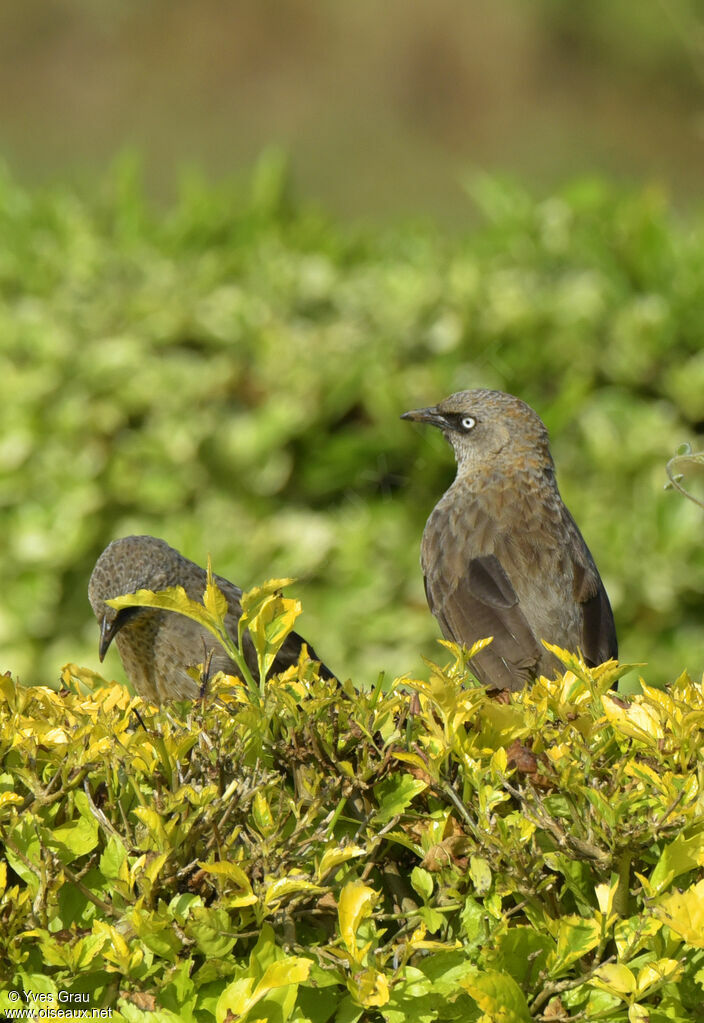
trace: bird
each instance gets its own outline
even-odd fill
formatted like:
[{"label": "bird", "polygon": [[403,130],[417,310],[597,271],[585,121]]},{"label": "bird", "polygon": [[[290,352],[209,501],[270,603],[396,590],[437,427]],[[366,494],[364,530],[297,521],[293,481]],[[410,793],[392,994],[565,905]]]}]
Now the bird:
[{"label": "bird", "polygon": [[[192,600],[202,601],[207,581],[206,571],[163,540],[149,535],[133,535],[112,541],[98,558],[89,580],[88,597],[100,628],[99,657],[101,662],[114,639],[127,676],[137,694],[149,702],[159,705],[171,700],[195,699],[200,693],[200,687],[188,673],[186,668],[207,663],[211,673],[220,671],[237,676],[242,674],[214,636],[197,622],[176,612],[148,607],[113,608],[105,601],[143,589],[160,590],[181,585]],[[238,621],[242,613],[242,589],[222,577],[214,574],[213,579],[227,600],[228,608],[224,623],[236,643]],[[273,662],[272,672],[280,672],[297,663],[305,640],[295,632],[290,632]],[[258,677],[256,651],[246,631],[243,638],[244,658],[254,677]],[[319,669],[321,678],[335,677],[322,662]],[[308,645],[308,656],[313,661],[319,660],[313,648]]]},{"label": "bird", "polygon": [[527,403],[505,392],[480,388],[455,392],[435,406],[407,411],[400,418],[438,427],[453,448],[457,464],[456,478],[429,515],[421,540],[421,563],[428,605],[446,639],[469,648],[480,639],[493,637],[492,642],[471,659],[471,670],[487,689],[517,691],[541,675],[550,676],[565,669],[540,640],[581,654],[589,667],[617,658],[618,645],[612,609],[597,567],[578,527],[559,494],[546,426]]}]

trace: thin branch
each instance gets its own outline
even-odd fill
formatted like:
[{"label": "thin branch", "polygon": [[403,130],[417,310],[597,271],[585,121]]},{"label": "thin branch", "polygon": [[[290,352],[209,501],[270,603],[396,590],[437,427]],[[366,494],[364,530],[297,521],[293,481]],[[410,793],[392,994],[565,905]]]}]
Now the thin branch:
[{"label": "thin branch", "polygon": [[576,978],[559,982],[554,982],[546,985],[536,997],[532,1003],[532,1010],[533,1014],[538,1010],[553,996],[579,987],[590,980],[604,966],[616,961],[616,955],[611,956],[595,965],[592,969]]},{"label": "thin branch", "polygon": [[679,481],[683,477],[674,475],[673,469],[676,463],[683,460],[698,462],[704,460],[704,453],[701,452],[694,455],[677,455],[668,461],[666,468],[667,475],[672,486],[677,490],[686,498],[690,500],[704,510],[704,501],[696,497],[683,487]]}]

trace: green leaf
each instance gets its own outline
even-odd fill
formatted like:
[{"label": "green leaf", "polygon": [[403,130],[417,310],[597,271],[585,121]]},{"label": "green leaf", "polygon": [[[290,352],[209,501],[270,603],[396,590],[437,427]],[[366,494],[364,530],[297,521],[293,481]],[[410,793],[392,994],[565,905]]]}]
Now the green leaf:
[{"label": "green leaf", "polygon": [[240,632],[246,624],[257,654],[260,683],[261,689],[277,655],[286,638],[292,630],[296,620],[301,611],[300,601],[289,598],[285,598],[277,592],[268,595],[263,592],[276,584],[282,584],[290,580],[273,580],[263,586],[244,595],[242,601],[244,610],[238,626]]},{"label": "green leaf", "polygon": [[573,963],[589,953],[592,949],[598,946],[601,936],[601,926],[596,920],[589,920],[571,915],[562,917],[559,922],[556,949],[550,956],[548,962],[548,969],[551,977],[559,976]]},{"label": "green leaf", "polygon": [[547,935],[527,926],[514,926],[498,937],[496,957],[491,956],[491,964],[496,970],[510,974],[523,989],[527,990],[544,969],[548,955],[554,948],[554,941]]},{"label": "green leaf", "polygon": [[237,941],[237,936],[233,933],[233,925],[229,915],[224,909],[215,909],[196,905],[191,912],[190,917],[185,926],[185,932],[189,938],[193,939],[202,954],[209,957],[222,958],[229,954]]},{"label": "green leaf", "polygon": [[379,807],[375,816],[375,822],[380,825],[386,824],[390,820],[403,813],[417,795],[427,789],[427,783],[408,774],[401,774],[387,778],[382,782],[375,786],[375,794],[378,801]]},{"label": "green leaf", "polygon": [[98,831],[97,822],[86,820],[82,816],[70,823],[57,827],[45,836],[45,844],[56,851],[61,862],[67,864],[95,848],[98,843]]},{"label": "green leaf", "polygon": [[145,946],[154,953],[169,962],[176,962],[178,955],[182,948],[182,941],[168,921],[163,919],[156,913],[140,908],[135,908],[127,915],[136,935]]},{"label": "green leaf", "polygon": [[411,884],[415,891],[426,901],[431,898],[434,886],[432,876],[428,871],[420,867],[414,867],[410,875]]},{"label": "green leaf", "polygon": [[[288,1000],[288,1012],[284,1012],[284,1020],[288,1016],[294,1004],[298,984],[306,980],[309,974],[311,965],[310,961],[301,957],[288,956],[271,963],[257,983],[253,976],[246,976],[236,980],[227,986],[217,1001],[216,1020],[221,1023],[233,1016],[237,1018],[244,1016],[273,991],[280,988],[292,988]],[[265,1013],[263,1018],[267,1019],[269,1015]],[[261,1005],[258,1011],[264,1012]]]},{"label": "green leaf", "polygon": [[127,871],[122,869],[126,866],[127,851],[120,838],[116,835],[111,835],[105,848],[101,855],[99,862],[100,871],[106,878],[113,879],[123,878],[126,880],[128,876]]},{"label": "green leaf", "polygon": [[489,1019],[498,1023],[531,1023],[532,1018],[524,995],[515,981],[509,976],[491,970],[460,980],[460,985],[472,998]]},{"label": "green leaf", "polygon": [[39,864],[41,856],[41,842],[35,826],[29,816],[25,815],[20,820],[10,831],[9,836],[10,840],[5,846],[5,855],[8,863],[28,887],[33,896],[37,893],[39,886],[39,877],[40,871]]},{"label": "green leaf", "polygon": [[492,873],[488,861],[482,857],[476,856],[470,856],[470,868],[469,872],[477,895],[484,895],[490,889],[492,882]]}]

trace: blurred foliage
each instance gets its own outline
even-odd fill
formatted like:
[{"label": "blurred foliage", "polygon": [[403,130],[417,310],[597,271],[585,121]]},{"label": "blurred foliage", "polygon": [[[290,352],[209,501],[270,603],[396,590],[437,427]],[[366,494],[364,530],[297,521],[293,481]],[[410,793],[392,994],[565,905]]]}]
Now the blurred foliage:
[{"label": "blurred foliage", "polygon": [[[65,666],[61,693],[0,679],[0,1010],[12,1009],[30,993],[52,1011],[70,999],[123,1023],[188,1021],[325,1023],[329,1020],[446,1021],[602,1020],[606,1023],[689,1023],[701,1008],[704,985],[704,817],[702,809],[704,689],[683,674],[665,693],[642,682],[640,694],[627,701],[608,692],[625,667],[612,662],[590,671],[572,655],[553,647],[567,671],[498,703],[468,676],[464,652],[446,643],[452,654],[448,665],[431,665],[426,678],[367,691],[317,678],[307,660],[272,679],[255,695],[245,682],[219,675],[210,681],[205,699],[159,712],[77,665]],[[209,594],[200,612],[217,624],[217,593]],[[271,620],[282,623],[290,611],[282,605]],[[261,606],[261,594],[248,594],[247,604]],[[154,602],[174,600],[175,591],[165,591]]]},{"label": "blurred foliage", "polygon": [[588,4],[565,4],[557,0],[538,0],[536,9],[547,33],[553,37],[553,44],[572,59],[598,63],[601,68],[607,68],[613,85],[635,70],[654,86],[666,91],[670,99],[679,92],[694,101],[700,94],[703,45],[701,31],[702,7],[701,0],[675,0],[653,5],[634,3],[613,4],[606,0],[593,0]]},{"label": "blurred foliage", "polygon": [[[484,176],[467,181],[469,226],[448,237],[429,224],[341,226],[291,198],[285,159],[273,151],[263,156],[247,188],[209,185],[193,173],[184,176],[179,201],[161,212],[145,203],[137,162],[122,159],[97,193],[84,199],[61,187],[28,192],[6,175],[0,178],[0,471],[2,475],[0,635],[1,663],[26,681],[57,679],[58,665],[72,659],[97,666],[97,633],[85,592],[94,561],[110,539],[133,532],[159,535],[202,565],[210,552],[214,569],[245,588],[262,578],[296,576],[306,609],[302,628],[337,674],[371,684],[383,668],[393,676],[411,669],[439,632],[425,605],[417,554],[425,518],[454,475],[451,451],[443,440],[398,421],[400,413],[469,386],[493,386],[515,393],[535,407],[549,427],[563,495],[585,534],[612,597],[624,660],[647,661],[653,682],[671,677],[673,666],[701,671],[704,574],[700,511],[663,488],[669,455],[704,424],[704,223],[695,217],[679,222],[658,190],[622,191],[600,181],[583,181],[539,202],[511,183]],[[115,653],[105,670],[121,672]]]}]

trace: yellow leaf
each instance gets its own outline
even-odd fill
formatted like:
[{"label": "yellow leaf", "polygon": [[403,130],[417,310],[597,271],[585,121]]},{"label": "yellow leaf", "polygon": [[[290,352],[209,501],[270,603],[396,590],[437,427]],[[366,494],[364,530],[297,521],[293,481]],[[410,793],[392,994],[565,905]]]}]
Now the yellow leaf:
[{"label": "yellow leaf", "polygon": [[623,964],[614,963],[604,965],[597,970],[591,984],[617,997],[622,997],[633,994],[636,990],[636,980],[631,970]]},{"label": "yellow leaf", "polygon": [[256,825],[261,834],[265,837],[273,835],[277,830],[277,825],[274,819],[266,797],[262,792],[257,792],[254,797],[252,807],[252,814]]},{"label": "yellow leaf", "polygon": [[642,741],[651,745],[656,741],[663,738],[664,733],[660,719],[654,708],[636,699],[626,707],[622,707],[608,695],[604,694],[601,699],[605,714],[607,719],[614,729],[622,735]]},{"label": "yellow leaf", "polygon": [[601,936],[601,926],[596,920],[590,920],[574,915],[567,915],[560,918],[557,936],[557,945],[555,951],[550,954],[549,961],[549,968],[553,971],[564,968],[584,956],[599,944]]},{"label": "yellow leaf", "polygon": [[246,623],[257,653],[260,679],[266,678],[281,646],[292,629],[301,610],[300,601],[278,595],[268,597],[257,604],[257,612],[248,616]]},{"label": "yellow leaf", "polygon": [[676,892],[669,896],[662,899],[654,908],[655,914],[672,930],[679,935],[689,944],[696,948],[704,948],[704,879],[682,893]]},{"label": "yellow leaf", "polygon": [[95,694],[95,699],[104,713],[109,714],[116,708],[125,710],[132,699],[127,689],[123,685],[117,684],[105,685]]},{"label": "yellow leaf", "polygon": [[251,891],[251,885],[249,879],[243,870],[237,864],[227,861],[209,863],[199,862],[198,865],[201,869],[209,873],[232,880],[238,887],[246,891]]},{"label": "yellow leaf", "polygon": [[207,577],[206,588],[203,595],[203,604],[205,608],[213,617],[223,620],[227,614],[229,609],[227,601],[224,595],[215,582],[213,576],[210,555],[208,555],[207,568]]},{"label": "yellow leaf", "polygon": [[348,982],[348,989],[357,1003],[367,1007],[377,1007],[385,1005],[389,1000],[389,987],[385,976],[377,970],[370,968],[354,975]]},{"label": "yellow leaf", "polygon": [[640,997],[653,987],[678,980],[683,972],[684,966],[676,960],[665,958],[647,964],[639,970],[637,981],[637,992]]},{"label": "yellow leaf", "polygon": [[321,887],[308,880],[304,876],[292,874],[274,881],[268,885],[264,899],[264,904],[268,907],[281,899],[285,896],[293,893],[305,891],[310,892],[323,890]]},{"label": "yellow leaf", "polygon": [[282,579],[272,579],[267,581],[259,587],[255,587],[243,593],[241,601],[243,612],[247,619],[252,619],[258,614],[264,604],[273,596],[277,594],[287,586],[296,581],[292,578],[284,578]]},{"label": "yellow leaf", "polygon": [[219,997],[216,1008],[216,1020],[221,1023],[228,1019],[239,1018],[245,1015],[272,990],[291,985],[296,985],[306,980],[309,974],[311,965],[310,961],[299,957],[289,956],[270,964],[257,984],[252,977],[242,977],[230,984]]},{"label": "yellow leaf", "polygon": [[680,716],[676,703],[668,693],[664,690],[659,690],[649,686],[641,679],[639,680],[645,697],[655,706],[662,708],[667,719],[677,720]]},{"label": "yellow leaf", "polygon": [[483,895],[490,889],[492,881],[492,873],[488,861],[482,857],[472,855],[470,858],[470,866],[469,873],[476,891],[478,895]]},{"label": "yellow leaf", "polygon": [[559,769],[560,765],[570,763],[573,756],[572,748],[569,743],[564,742],[549,747],[544,751],[544,755]]},{"label": "yellow leaf", "polygon": [[93,669],[81,666],[71,661],[62,667],[61,674],[62,681],[72,690],[82,693],[86,688],[96,700],[103,700],[107,691],[119,692],[124,700],[126,693],[125,687],[116,685],[109,686],[103,676]]},{"label": "yellow leaf", "polygon": [[618,888],[619,881],[617,875],[612,875],[609,883],[603,883],[595,886],[595,892],[601,913],[607,918],[607,926],[612,914],[614,901]]},{"label": "yellow leaf", "polygon": [[631,1004],[628,1009],[628,1023],[650,1023],[651,1017],[651,1013],[649,1008],[645,1006],[637,1004]]},{"label": "yellow leaf", "polygon": [[137,816],[147,828],[151,834],[157,841],[168,847],[168,837],[164,828],[164,823],[161,816],[154,810],[150,807],[137,807],[134,811],[135,816]]},{"label": "yellow leaf", "polygon": [[114,741],[112,737],[105,737],[93,743],[86,749],[80,760],[84,763],[94,760],[110,752],[114,745]]},{"label": "yellow leaf", "polygon": [[348,845],[339,848],[327,849],[322,856],[316,872],[319,879],[323,878],[329,871],[352,858],[365,855],[367,851],[362,847],[352,845]]},{"label": "yellow leaf", "polygon": [[301,957],[290,956],[268,965],[261,979],[254,990],[253,997],[253,1002],[257,1001],[273,989],[291,984],[301,983],[308,979],[311,966],[311,961]]},{"label": "yellow leaf", "polygon": [[23,805],[24,801],[22,797],[13,792],[0,793],[0,810],[6,806],[11,805]]},{"label": "yellow leaf", "polygon": [[168,858],[168,854],[159,854],[148,860],[144,872],[144,876],[148,878],[152,883],[155,881]]},{"label": "yellow leaf", "polygon": [[572,672],[578,678],[586,681],[591,680],[590,672],[585,663],[579,656],[572,652],[549,643],[545,639],[541,640],[543,646],[549,651],[564,665],[568,672]]},{"label": "yellow leaf", "polygon": [[505,747],[501,747],[492,754],[490,762],[490,768],[500,774],[504,774],[507,769],[508,760],[506,748]]},{"label": "yellow leaf", "polygon": [[356,880],[345,885],[340,895],[338,907],[338,912],[341,936],[349,952],[355,957],[357,956],[356,934],[360,924],[364,918],[370,915],[379,897],[377,892],[366,886],[363,882]]},{"label": "yellow leaf", "polygon": [[506,771],[507,755],[504,747],[510,746],[513,741],[522,739],[529,731],[523,709],[519,706],[501,704],[485,698],[482,707],[466,716],[474,718],[479,730],[477,742],[486,749],[496,750],[496,760],[492,759],[492,767],[496,767],[501,774]]},{"label": "yellow leaf", "polygon": [[480,1020],[494,1023],[531,1023],[532,1018],[522,991],[516,982],[510,975],[496,971],[488,970],[482,972],[470,973],[459,978],[459,984],[472,998],[484,1014]]},{"label": "yellow leaf", "polygon": [[[625,775],[636,778],[651,785],[663,795],[668,795],[668,790],[660,775],[649,766],[641,761],[627,761],[625,768]],[[674,791],[670,796],[670,801],[674,796]]]},{"label": "yellow leaf", "polygon": [[458,939],[453,943],[430,940],[426,940],[426,929],[425,925],[421,923],[413,932],[407,943],[409,947],[415,950],[438,950],[447,951],[462,947],[461,943]]},{"label": "yellow leaf", "polygon": [[53,728],[42,734],[42,744],[64,745],[68,743],[69,739],[63,728]]},{"label": "yellow leaf", "polygon": [[216,1020],[220,1023],[229,1018],[237,1019],[246,1015],[254,1003],[252,997],[254,986],[254,979],[250,977],[242,977],[229,984],[219,997],[216,1007]]},{"label": "yellow leaf", "polygon": [[108,939],[107,943],[103,948],[102,955],[105,960],[123,970],[128,971],[131,959],[129,947],[123,936],[118,929],[97,919],[93,924],[93,933]]},{"label": "yellow leaf", "polygon": [[118,609],[136,606],[156,607],[165,610],[174,611],[185,615],[203,623],[204,613],[203,605],[189,598],[184,588],[180,586],[175,586],[159,591],[153,591],[146,589],[139,589],[133,594],[128,594],[106,600],[111,607]]},{"label": "yellow leaf", "polygon": [[429,766],[427,762],[417,754],[413,753],[397,752],[393,752],[393,757],[397,760],[407,763],[416,768],[425,772],[428,772]]},{"label": "yellow leaf", "polygon": [[700,832],[686,839],[681,832],[671,843],[665,846],[657,863],[649,878],[651,894],[657,895],[666,890],[677,876],[704,865],[704,833]]},{"label": "yellow leaf", "polygon": [[614,938],[619,958],[630,959],[639,948],[652,946],[649,940],[662,929],[663,923],[651,916],[646,917],[634,917],[619,921],[616,925],[614,931]]}]

